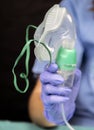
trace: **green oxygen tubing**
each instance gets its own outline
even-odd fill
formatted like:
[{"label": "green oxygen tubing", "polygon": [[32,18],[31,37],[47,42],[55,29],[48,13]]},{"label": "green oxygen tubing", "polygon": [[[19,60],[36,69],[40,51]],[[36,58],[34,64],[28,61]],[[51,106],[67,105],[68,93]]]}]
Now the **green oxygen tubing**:
[{"label": "green oxygen tubing", "polygon": [[[36,26],[32,25],[28,25],[27,29],[26,30],[26,43],[23,48],[19,55],[15,61],[13,68],[12,67],[13,79],[14,85],[17,91],[21,93],[24,93],[28,90],[29,86],[28,73],[29,75],[29,67],[30,53],[30,44],[34,42],[38,42],[36,43],[40,44],[45,47],[45,48],[48,52],[50,61],[49,60],[49,65],[52,61],[51,55],[50,51],[45,44],[41,42],[39,43],[40,42],[34,39],[29,39],[29,30],[31,27],[35,29],[38,28]],[[18,87],[16,73],[15,74],[15,69],[19,61],[20,61],[22,57],[26,52],[26,58],[25,63],[26,73],[22,73],[20,74],[20,78],[24,79],[26,84],[26,86],[24,90],[22,90]]]}]

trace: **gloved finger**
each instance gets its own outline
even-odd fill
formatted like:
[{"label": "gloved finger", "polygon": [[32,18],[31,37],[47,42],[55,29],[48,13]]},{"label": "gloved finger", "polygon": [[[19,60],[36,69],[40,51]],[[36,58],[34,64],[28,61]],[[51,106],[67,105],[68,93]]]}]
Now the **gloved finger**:
[{"label": "gloved finger", "polygon": [[58,68],[58,65],[55,63],[53,63],[48,66],[46,66],[47,71],[54,73],[57,72]]},{"label": "gloved finger", "polygon": [[47,71],[43,71],[45,72],[41,73],[40,77],[40,81],[44,84],[49,84],[47,83],[54,85],[58,85],[63,84],[64,80],[62,76],[56,73],[56,75],[54,72],[54,74]]},{"label": "gloved finger", "polygon": [[42,100],[45,105],[48,105],[56,103],[63,103],[69,100],[69,97],[65,97],[56,95],[47,95],[44,93],[42,93],[42,97],[41,95]]},{"label": "gloved finger", "polygon": [[51,95],[58,95],[65,96],[69,96],[72,91],[70,88],[59,86],[52,86],[51,84],[47,84],[47,85],[42,86],[42,90],[46,93],[44,94]]}]

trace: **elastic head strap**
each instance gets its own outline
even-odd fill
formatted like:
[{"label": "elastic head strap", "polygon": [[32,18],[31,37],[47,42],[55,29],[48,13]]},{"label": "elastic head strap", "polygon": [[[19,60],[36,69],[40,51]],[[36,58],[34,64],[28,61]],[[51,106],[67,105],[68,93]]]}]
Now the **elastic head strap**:
[{"label": "elastic head strap", "polygon": [[[38,43],[39,43],[39,41],[38,41],[34,39],[30,39],[29,41],[29,31],[30,27],[35,28],[36,30],[37,27],[33,25],[28,25],[27,29],[26,30],[26,43],[23,48],[16,60],[12,69],[12,71],[14,79],[13,78],[14,82],[13,80],[14,84],[14,85],[17,91],[21,93],[24,93],[28,90],[29,86],[28,73],[29,75],[29,67],[30,53],[30,44],[35,41]],[[25,80],[26,86],[24,90],[22,90],[18,87],[16,74],[15,73],[15,69],[18,63],[25,53],[26,53],[25,65],[26,73],[27,74],[23,73],[20,73],[20,77]],[[40,42],[47,50],[49,54],[50,59],[50,63],[48,64],[50,64],[52,60],[50,51],[45,44],[45,43]]]}]

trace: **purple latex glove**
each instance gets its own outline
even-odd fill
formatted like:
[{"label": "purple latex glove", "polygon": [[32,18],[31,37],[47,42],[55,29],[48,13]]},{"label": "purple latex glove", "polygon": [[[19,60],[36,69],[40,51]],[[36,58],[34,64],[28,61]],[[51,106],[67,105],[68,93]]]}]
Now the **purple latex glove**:
[{"label": "purple latex glove", "polygon": [[68,121],[71,117],[72,117],[75,110],[75,102],[78,92],[80,84],[81,73],[80,70],[77,69],[75,72],[75,76],[74,83],[72,88],[68,88],[67,86],[63,87],[62,86],[63,82],[64,84],[64,80],[62,76],[58,74],[57,75],[58,66],[54,63],[52,64],[40,75],[40,79],[42,84],[42,93],[41,97],[44,105],[44,114],[48,121],[52,122],[59,125],[60,124],[64,124],[64,121],[62,115],[62,108],[61,106],[63,102],[65,113],[65,115]]}]

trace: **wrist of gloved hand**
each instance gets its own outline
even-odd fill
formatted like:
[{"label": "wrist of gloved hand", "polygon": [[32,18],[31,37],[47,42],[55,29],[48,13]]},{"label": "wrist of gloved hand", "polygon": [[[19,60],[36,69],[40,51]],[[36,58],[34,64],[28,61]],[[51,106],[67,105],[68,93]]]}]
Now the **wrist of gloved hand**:
[{"label": "wrist of gloved hand", "polygon": [[[63,117],[62,108],[62,103],[58,103],[60,104],[53,104],[49,106],[46,106],[45,104],[44,109],[44,114],[47,120],[50,122],[54,123],[58,125],[62,125],[65,124]],[[66,109],[66,105],[64,103],[64,109],[66,120],[69,121],[73,115],[73,114],[75,110],[75,103],[74,102],[69,106],[70,107]]]},{"label": "wrist of gloved hand", "polygon": [[75,102],[78,92],[80,84],[80,82],[81,72],[77,69],[75,72],[75,76],[74,83],[72,89],[69,88],[65,86],[66,87],[63,87],[61,86],[64,81],[63,77],[58,74],[57,73],[58,68],[56,64],[50,64],[52,65],[41,74],[40,79],[42,83],[42,99],[44,106],[44,114],[48,121],[52,122],[58,125],[63,124],[65,123],[63,119],[62,110],[62,105],[63,103],[66,119],[68,120],[72,117],[75,110]]}]

